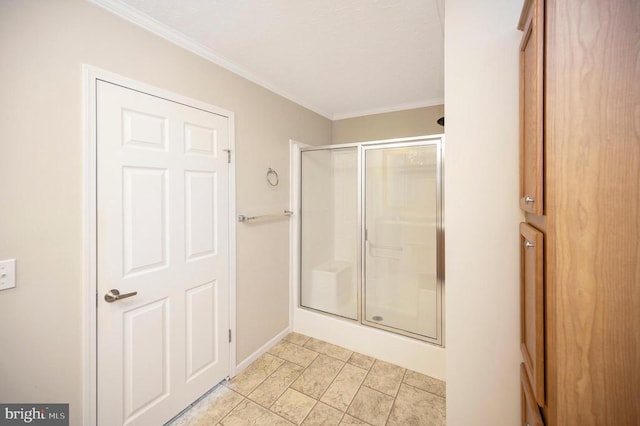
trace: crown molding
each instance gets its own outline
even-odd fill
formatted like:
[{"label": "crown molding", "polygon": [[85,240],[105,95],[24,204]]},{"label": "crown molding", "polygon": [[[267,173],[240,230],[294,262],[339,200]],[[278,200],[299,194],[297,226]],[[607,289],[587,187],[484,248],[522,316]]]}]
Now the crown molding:
[{"label": "crown molding", "polygon": [[150,32],[221,67],[238,75],[264,88],[328,119],[332,120],[332,114],[328,113],[322,109],[293,95],[274,84],[260,78],[201,44],[183,34],[156,20],[129,5],[117,0],[88,0],[92,3]]},{"label": "crown molding", "polygon": [[282,89],[276,85],[257,76],[182,33],[154,19],[138,10],[119,0],[88,0],[92,3],[116,15],[125,20],[217,65],[266,89],[330,120],[339,120],[369,115],[400,111],[443,104],[445,99],[440,98],[379,108],[332,114]]},{"label": "crown molding", "polygon": [[331,119],[335,121],[340,120],[365,116],[379,114],[408,110],[439,105],[444,105],[444,98],[436,98],[427,100],[409,103],[386,107],[364,110],[355,111],[346,113],[334,114]]}]

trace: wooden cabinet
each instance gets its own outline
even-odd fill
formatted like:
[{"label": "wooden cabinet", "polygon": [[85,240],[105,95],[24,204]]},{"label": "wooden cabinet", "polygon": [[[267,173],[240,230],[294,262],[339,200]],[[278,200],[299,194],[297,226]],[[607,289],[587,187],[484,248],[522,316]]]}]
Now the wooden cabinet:
[{"label": "wooden cabinet", "polygon": [[524,33],[520,48],[520,194],[520,206],[525,211],[539,215],[543,214],[544,203],[543,148],[543,79],[544,71],[543,67],[544,59],[544,0],[535,0],[530,2],[527,11],[523,13],[524,22],[522,22]]},{"label": "wooden cabinet", "polygon": [[544,121],[544,16],[545,4],[544,0],[525,1],[519,25],[523,33],[520,49],[520,208],[527,213],[527,223],[520,223],[520,254],[521,267],[520,290],[520,343],[523,362],[521,366],[522,400],[523,425],[542,424],[539,406],[544,408],[545,402],[546,377],[545,364],[545,318],[544,233],[546,222],[544,216]]},{"label": "wooden cabinet", "polygon": [[521,243],[521,287],[520,291],[521,297],[521,350],[525,367],[530,379],[537,404],[544,405],[545,378],[544,361],[544,351],[545,347],[544,328],[544,237],[542,232],[524,222],[520,224]]},{"label": "wooden cabinet", "polygon": [[533,395],[533,391],[528,379],[528,374],[524,364],[521,364],[520,372],[521,384],[521,399],[522,425],[525,426],[545,426],[544,425],[537,402]]},{"label": "wooden cabinet", "polygon": [[525,0],[519,27],[524,33],[520,47],[520,204],[527,222],[521,225],[521,274],[522,424],[560,426],[639,425],[640,411],[640,64],[640,1],[632,0]]}]

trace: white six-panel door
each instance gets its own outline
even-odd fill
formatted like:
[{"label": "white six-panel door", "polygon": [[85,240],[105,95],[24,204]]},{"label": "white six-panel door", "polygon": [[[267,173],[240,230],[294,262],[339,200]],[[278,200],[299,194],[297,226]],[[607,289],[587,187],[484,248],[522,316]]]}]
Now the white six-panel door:
[{"label": "white six-panel door", "polygon": [[[228,191],[229,167],[225,150],[229,148],[229,118],[102,81],[97,81],[97,263],[98,425],[159,425],[168,420],[229,374],[229,348]],[[114,288],[122,298],[108,303],[105,297]]]}]

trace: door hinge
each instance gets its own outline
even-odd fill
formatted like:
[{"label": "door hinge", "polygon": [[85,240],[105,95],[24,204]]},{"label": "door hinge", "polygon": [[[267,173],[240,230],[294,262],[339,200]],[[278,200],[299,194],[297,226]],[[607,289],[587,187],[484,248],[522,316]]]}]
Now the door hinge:
[{"label": "door hinge", "polygon": [[230,329],[229,329],[228,333],[229,339],[229,343],[231,343],[232,339],[232,333]]},{"label": "door hinge", "polygon": [[231,162],[231,150],[229,149],[224,149],[224,150],[227,154],[227,158],[229,165]]}]

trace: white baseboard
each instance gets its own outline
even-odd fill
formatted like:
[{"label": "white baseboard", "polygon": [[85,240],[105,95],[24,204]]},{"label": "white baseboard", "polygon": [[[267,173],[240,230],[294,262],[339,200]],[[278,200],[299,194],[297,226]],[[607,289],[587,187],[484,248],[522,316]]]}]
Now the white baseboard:
[{"label": "white baseboard", "polygon": [[287,335],[291,331],[289,327],[287,327],[253,353],[237,364],[235,373],[237,374],[240,372],[275,345]]}]

